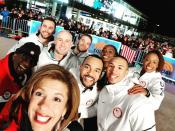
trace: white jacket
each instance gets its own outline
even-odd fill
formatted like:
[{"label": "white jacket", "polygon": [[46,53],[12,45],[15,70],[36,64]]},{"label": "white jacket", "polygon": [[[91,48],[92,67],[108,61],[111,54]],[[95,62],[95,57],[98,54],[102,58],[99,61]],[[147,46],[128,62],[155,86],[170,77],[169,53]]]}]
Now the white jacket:
[{"label": "white jacket", "polygon": [[125,79],[120,82],[112,85],[106,85],[102,90],[99,95],[99,98],[97,110],[97,117],[98,131],[141,131],[149,129],[149,131],[154,131],[156,130],[155,125],[155,119],[154,110],[153,110],[151,105],[145,96],[139,94],[135,95],[128,95],[128,89],[132,87],[133,83],[128,79]]},{"label": "white jacket", "polygon": [[72,72],[76,79],[78,83],[80,91],[80,103],[78,111],[81,115],[80,118],[88,118],[96,116],[97,112],[96,114],[96,103],[98,98],[99,92],[97,89],[96,83],[92,88],[92,90],[90,89],[85,90],[85,88],[82,84],[80,80],[80,73],[78,68],[71,68],[70,71]]},{"label": "white jacket", "polygon": [[148,89],[150,93],[150,96],[148,98],[150,102],[155,110],[158,110],[161,104],[164,97],[165,82],[163,81],[162,76],[159,72],[154,72],[156,71],[149,73],[144,73],[139,79],[140,84],[144,87]]},{"label": "white jacket", "polygon": [[32,34],[27,37],[25,37],[19,40],[18,43],[17,43],[9,50],[7,54],[11,53],[12,52],[16,51],[16,49],[20,47],[26,43],[27,42],[32,42],[39,46],[42,52],[43,46],[43,45],[39,40],[38,36],[36,34]]},{"label": "white jacket", "polygon": [[[148,89],[150,93],[150,95],[151,96],[147,97],[155,110],[158,110],[161,104],[164,97],[165,82],[163,81],[162,76],[160,72],[154,72],[156,71],[149,73],[147,73],[147,72],[142,75],[139,79],[139,83],[137,83],[143,86],[143,87]],[[134,68],[133,68],[131,69],[130,70],[130,76],[132,77],[131,73],[132,74],[138,72],[140,73],[140,70],[134,70]]]},{"label": "white jacket", "polygon": [[37,65],[36,65],[34,70],[36,71],[37,70],[41,67],[45,65],[52,64],[57,64],[61,66],[66,66],[67,62],[68,57],[69,59],[70,53],[69,51],[68,53],[62,60],[58,62],[52,55],[49,51],[50,48],[52,47],[53,43],[49,43],[47,48],[43,48],[43,50],[42,50],[40,55],[39,58]]}]

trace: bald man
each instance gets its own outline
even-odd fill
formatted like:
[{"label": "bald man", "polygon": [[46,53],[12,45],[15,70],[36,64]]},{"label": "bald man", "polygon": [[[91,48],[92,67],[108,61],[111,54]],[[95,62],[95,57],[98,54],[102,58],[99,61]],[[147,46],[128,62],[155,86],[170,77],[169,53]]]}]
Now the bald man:
[{"label": "bald man", "polygon": [[36,67],[35,66],[35,70],[39,69],[42,66],[49,64],[58,64],[62,66],[65,66],[67,62],[67,60],[70,55],[70,51],[72,44],[72,36],[69,31],[65,30],[63,30],[59,32],[55,38],[53,43],[50,43],[48,46],[48,48],[43,49],[40,55],[38,63]]}]

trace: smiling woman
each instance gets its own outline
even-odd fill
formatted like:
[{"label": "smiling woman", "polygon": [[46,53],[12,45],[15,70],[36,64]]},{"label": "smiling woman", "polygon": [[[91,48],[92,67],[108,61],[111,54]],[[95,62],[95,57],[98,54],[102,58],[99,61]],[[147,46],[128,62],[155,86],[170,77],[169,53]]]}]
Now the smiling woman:
[{"label": "smiling woman", "polygon": [[77,82],[71,73],[66,70],[62,67],[55,65],[51,64],[51,65],[44,66],[36,72],[35,72],[31,78],[28,82],[25,88],[22,88],[16,96],[7,103],[0,114],[0,130],[8,129],[9,130],[22,130],[29,131],[27,130],[40,131],[62,131],[71,121],[76,119],[79,103],[80,96],[79,90]]}]

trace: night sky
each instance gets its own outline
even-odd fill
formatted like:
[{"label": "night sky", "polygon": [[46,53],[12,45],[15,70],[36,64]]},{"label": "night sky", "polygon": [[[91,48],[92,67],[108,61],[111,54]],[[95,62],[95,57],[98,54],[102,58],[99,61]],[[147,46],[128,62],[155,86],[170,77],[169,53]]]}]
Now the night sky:
[{"label": "night sky", "polygon": [[175,19],[175,10],[174,1],[172,0],[124,0],[127,2],[138,9],[140,11],[147,15],[149,18],[149,23],[153,25],[152,27],[155,27],[157,23],[159,25],[161,26],[157,27],[156,28],[157,32],[159,32],[164,35],[172,37],[175,37],[175,20],[172,19]]}]

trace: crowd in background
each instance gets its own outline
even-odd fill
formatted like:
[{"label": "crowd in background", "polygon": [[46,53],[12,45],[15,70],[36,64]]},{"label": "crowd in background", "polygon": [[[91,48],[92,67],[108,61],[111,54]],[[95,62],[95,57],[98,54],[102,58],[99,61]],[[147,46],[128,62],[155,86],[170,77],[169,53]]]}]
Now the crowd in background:
[{"label": "crowd in background", "polygon": [[[126,34],[127,35],[125,35],[120,32],[119,31],[114,34],[114,33],[108,30],[104,30],[103,27],[96,29],[95,28],[94,21],[91,26],[88,26],[83,23],[82,22],[64,18],[65,19],[60,19],[56,20],[56,24],[60,26],[65,27],[63,28],[72,32],[73,37],[76,37],[78,33],[79,34],[90,34],[99,36],[114,40],[119,41],[124,45],[126,45],[133,49],[138,49],[143,50],[147,52],[152,50],[155,49],[159,50],[163,55],[167,55],[169,57],[175,58],[175,47],[173,44],[173,43],[166,41],[162,41],[155,39],[154,39],[152,35],[136,36],[133,33],[131,36]],[[2,8],[1,9],[1,13],[0,13],[4,18],[8,16],[14,19],[15,18],[16,19],[33,20],[42,21],[43,19],[44,18],[42,13],[38,11],[31,10],[24,10],[20,8],[12,8],[10,12],[6,7]]]},{"label": "crowd in background", "polygon": [[[164,91],[165,85],[160,72],[163,68],[164,64],[164,60],[162,54],[158,51],[150,51],[154,49],[153,37],[147,37],[136,46],[137,37],[133,35],[127,36],[116,33],[115,35],[108,31],[104,31],[102,27],[94,33],[93,23],[90,27],[76,21],[59,19],[58,21],[50,17],[46,17],[42,22],[38,32],[22,38],[10,49],[5,57],[0,62],[2,69],[0,77],[4,81],[0,81],[1,93],[4,102],[0,103],[2,106],[2,111],[0,114],[0,130],[6,129],[13,130],[33,130],[54,130],[63,131],[66,127],[71,131],[82,131],[82,129],[77,129],[83,127],[85,131],[96,131],[98,126],[98,131],[112,131],[116,130],[120,131],[125,130],[129,131],[144,130],[156,131],[156,125],[154,112],[158,110],[164,97]],[[129,70],[129,64],[127,58],[118,54],[114,45],[105,45],[101,55],[92,54],[88,54],[88,50],[92,42],[92,36],[88,34],[95,34],[95,35],[119,41],[124,45],[134,48],[147,49],[149,51],[144,57],[142,69]],[[55,36],[56,25],[61,25],[66,29],[58,32]],[[76,34],[81,34],[77,41],[73,42],[72,34],[76,36]],[[100,84],[103,87],[98,87],[99,80],[103,79],[107,80]],[[11,98],[11,93],[16,95]],[[78,120],[75,125],[74,120]],[[134,41],[129,44],[130,40]],[[13,86],[18,89],[11,88]]]}]

